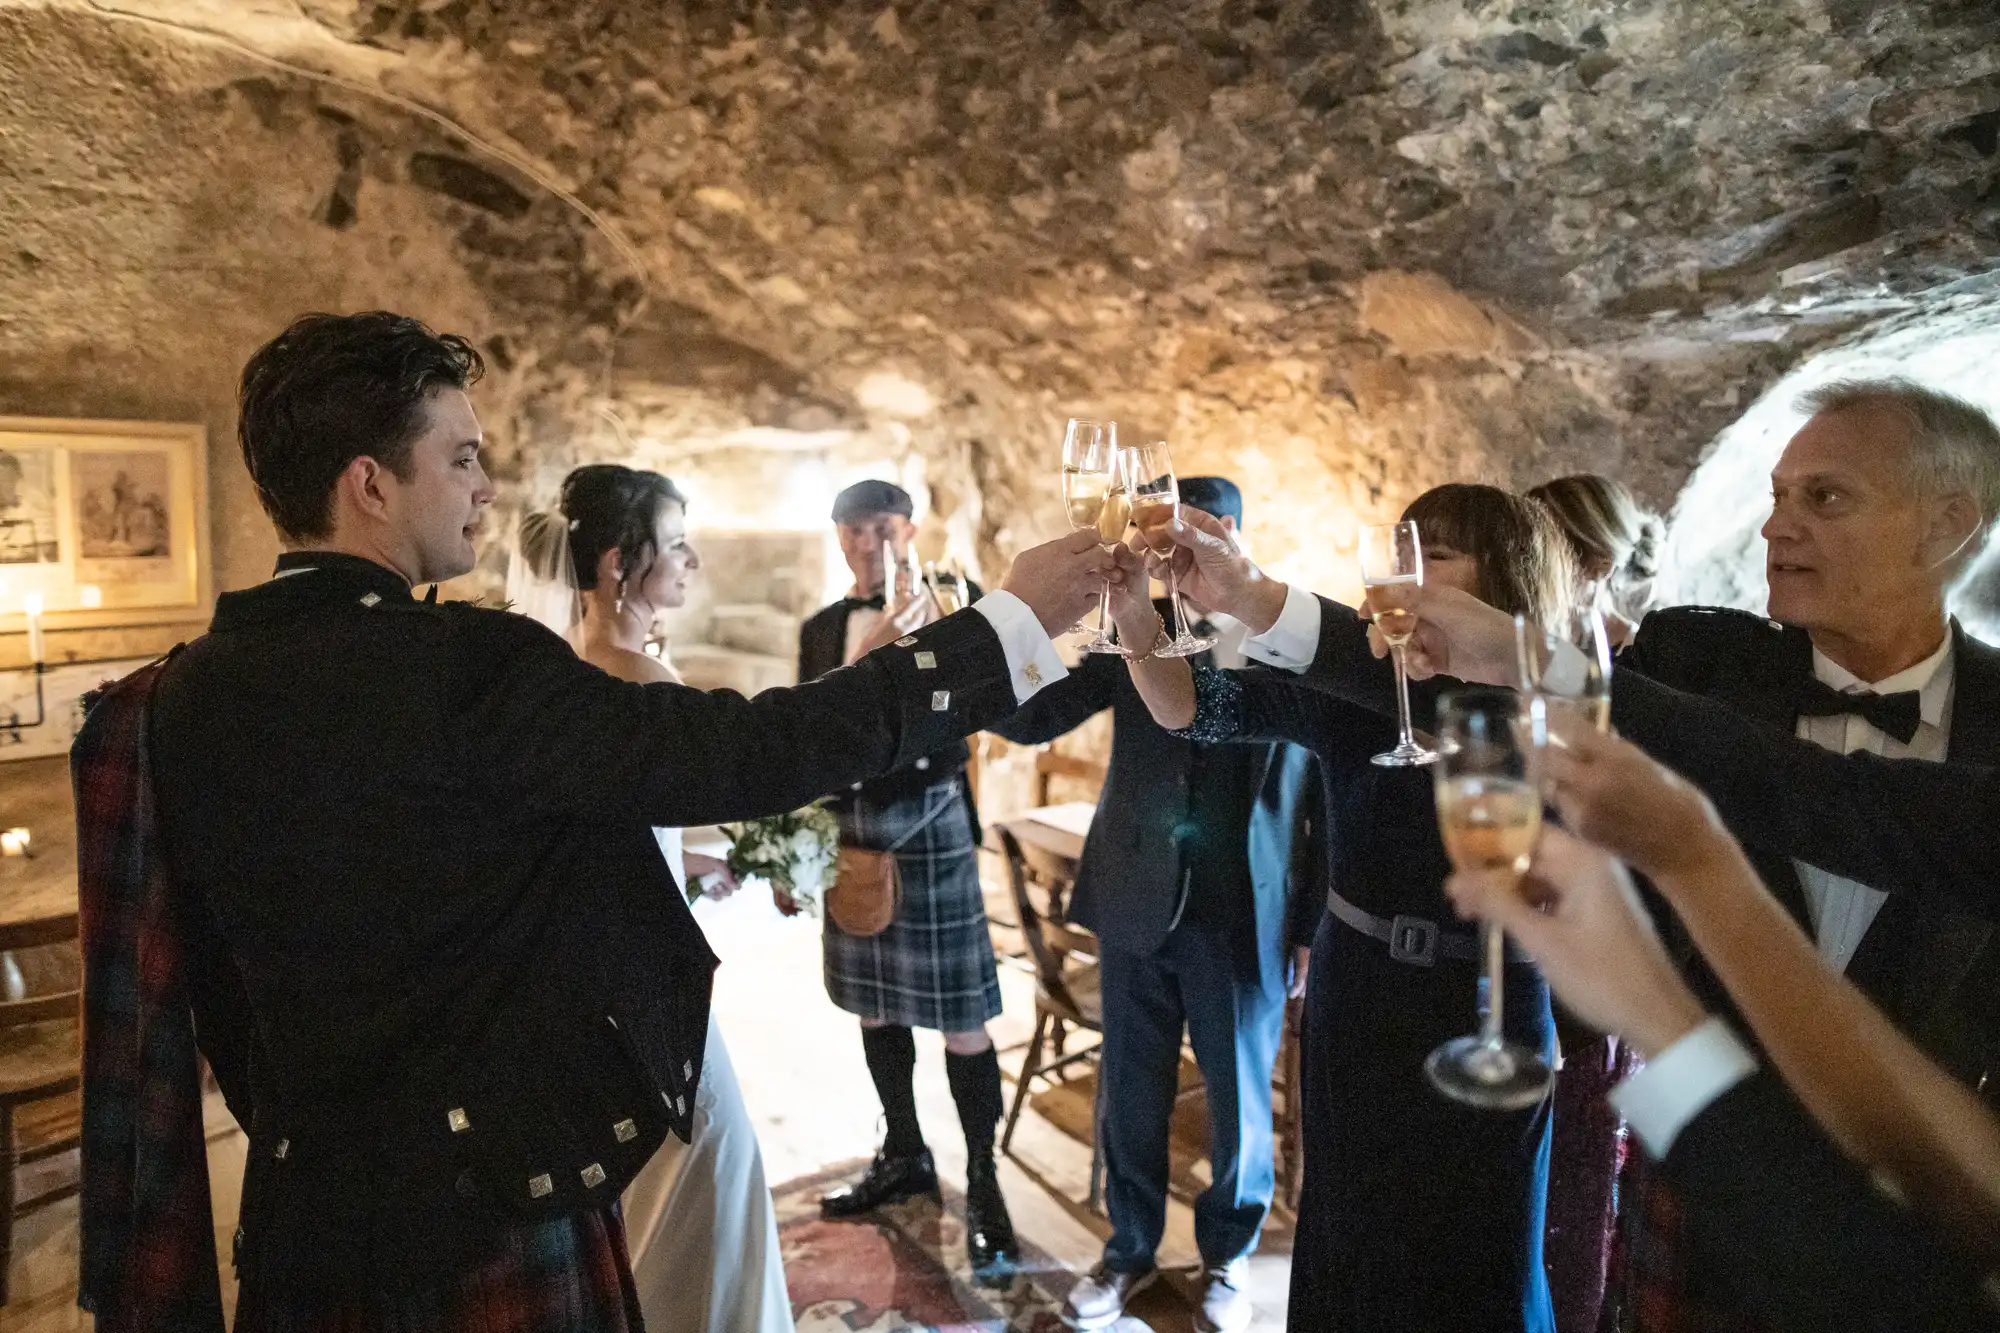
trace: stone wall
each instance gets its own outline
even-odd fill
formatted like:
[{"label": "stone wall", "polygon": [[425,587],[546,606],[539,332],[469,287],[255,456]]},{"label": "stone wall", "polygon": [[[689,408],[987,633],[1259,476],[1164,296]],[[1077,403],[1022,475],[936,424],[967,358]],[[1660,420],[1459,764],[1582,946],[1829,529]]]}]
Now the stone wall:
[{"label": "stone wall", "polygon": [[273,546],[231,450],[230,392],[243,355],[300,309],[392,305],[475,335],[494,368],[479,398],[505,494],[481,572],[464,591],[491,591],[510,515],[581,459],[622,456],[678,470],[726,527],[742,527],[737,494],[780,497],[781,528],[816,526],[815,481],[867,469],[920,479],[935,518],[925,537],[996,572],[1011,551],[1060,528],[1055,452],[1064,415],[1095,413],[1174,440],[1182,471],[1228,471],[1245,483],[1256,549],[1280,571],[1338,592],[1351,584],[1353,530],[1447,478],[1521,484],[1584,467],[1619,474],[1664,507],[1718,433],[1782,376],[1890,318],[1921,316],[1942,288],[2000,257],[1993,122],[2000,113],[2000,18],[1971,0],[1885,5],[1858,0],[1396,0],[1059,0],[627,4],[606,0],[211,0],[0,0],[0,412],[197,419],[210,429],[218,587],[259,577]]},{"label": "stone wall", "polygon": [[[213,556],[218,588],[240,587],[266,576],[276,546],[234,447],[234,381],[248,353],[296,314],[313,309],[405,308],[445,327],[491,328],[492,306],[455,254],[455,229],[431,194],[399,182],[368,178],[354,150],[363,132],[337,106],[306,89],[282,87],[236,58],[131,25],[85,21],[48,11],[0,8],[0,361],[0,414],[197,421],[209,434]],[[51,638],[55,656],[74,650],[70,635]]]}]

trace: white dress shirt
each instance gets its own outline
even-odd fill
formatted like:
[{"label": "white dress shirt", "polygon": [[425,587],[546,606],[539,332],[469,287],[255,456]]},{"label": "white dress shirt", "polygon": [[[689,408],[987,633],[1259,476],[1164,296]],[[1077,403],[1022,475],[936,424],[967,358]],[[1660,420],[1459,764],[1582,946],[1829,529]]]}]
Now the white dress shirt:
[{"label": "white dress shirt", "polygon": [[873,607],[861,606],[851,609],[846,622],[845,641],[842,659],[844,664],[851,664],[860,656],[859,647],[879,623],[886,611]]},{"label": "white dress shirt", "polygon": [[1719,1097],[1755,1072],[1758,1066],[1753,1055],[1722,1019],[1712,1017],[1614,1087],[1608,1095],[1609,1104],[1625,1119],[1653,1159],[1664,1158],[1682,1129]]},{"label": "white dress shirt", "polygon": [[[1651,1064],[1622,1082],[1610,1095],[1611,1104],[1627,1119],[1652,1157],[1664,1157],[1680,1131],[1707,1107],[1755,1070],[1757,1064],[1740,1042],[1719,1020],[1712,1020],[1659,1055]],[[1799,718],[1796,736],[1840,753],[1864,751],[1891,758],[1945,759],[1954,673],[1949,636],[1934,654],[1904,671],[1870,685],[1814,650],[1814,673],[1819,680],[1842,692],[1872,691],[1881,694],[1920,691],[1920,729],[1906,746],[1856,714]],[[1844,971],[1887,896],[1881,892],[1800,861],[1794,861],[1806,894],[1819,951],[1830,967]]]},{"label": "white dress shirt", "polygon": [[[1866,752],[1889,758],[1914,758],[1941,763],[1946,756],[1955,671],[1949,634],[1932,655],[1901,672],[1873,684],[1862,681],[1815,649],[1813,667],[1818,680],[1843,693],[1872,692],[1885,695],[1915,690],[1919,692],[1921,724],[1909,743],[1899,742],[1856,713],[1798,718],[1796,736],[1838,753]],[[1831,967],[1844,972],[1886,898],[1886,894],[1798,860],[1795,864],[1805,891],[1819,950]]]},{"label": "white dress shirt", "polygon": [[1321,629],[1321,608],[1317,596],[1290,584],[1280,616],[1263,633],[1245,638],[1241,649],[1247,658],[1296,673],[1303,673],[1316,657]]}]

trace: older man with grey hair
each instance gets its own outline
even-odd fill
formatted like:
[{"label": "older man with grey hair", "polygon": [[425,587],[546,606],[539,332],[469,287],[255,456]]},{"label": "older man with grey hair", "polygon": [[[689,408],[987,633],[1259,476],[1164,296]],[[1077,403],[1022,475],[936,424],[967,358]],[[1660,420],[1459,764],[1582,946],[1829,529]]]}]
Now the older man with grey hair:
[{"label": "older man with grey hair", "polygon": [[[1619,658],[1614,717],[1661,759],[1729,745],[1712,733],[1651,725],[1634,708],[1659,692],[1630,679],[1633,673],[1728,706],[1757,726],[1845,755],[1863,754],[1991,768],[2000,764],[2000,651],[1971,637],[1947,614],[1947,592],[1985,550],[2000,512],[2000,427],[1969,402],[1893,377],[1828,383],[1803,400],[1807,419],[1774,467],[1767,539],[1768,615],[1691,606],[1653,612]],[[1854,860],[1821,811],[1798,806],[1829,795],[1766,782],[1758,799],[1731,801],[1730,821],[1767,886],[1809,933],[1829,966],[1842,971],[1945,1068],[2000,1106],[2000,893],[1913,875],[1878,887],[1821,867]],[[1371,708],[1392,706],[1386,665],[1371,658],[1365,625],[1354,611],[1265,578],[1198,524],[1178,534],[1183,588],[1248,625],[1247,655],[1301,673],[1303,682]],[[1665,1159],[1680,1133],[1756,1068],[1756,1057],[1719,1018],[1681,1037],[1612,1094],[1651,1157]],[[1657,1314],[1685,1305],[1688,1326],[1703,1326],[1706,1311],[1732,1305],[1732,1293],[1706,1283],[1701,1266],[1682,1267],[1672,1235],[1632,1237],[1632,1294]],[[1486,679],[1511,679],[1511,633],[1503,621],[1492,652],[1449,630],[1449,670]],[[1626,1225],[1644,1230],[1678,1216],[1650,1186],[1626,1196]],[[1929,819],[1939,841],[1962,843],[1972,801],[1908,812]],[[1740,736],[1735,763],[1747,769],[1768,761],[1769,737]],[[1693,967],[1711,1013],[1732,1013],[1722,989]],[[1195,701],[1163,697],[1168,723],[1183,724]],[[1812,1225],[1837,1233],[1841,1219],[1817,1219]]]},{"label": "older man with grey hair", "polygon": [[[2000,514],[2000,428],[1970,403],[1901,378],[1829,382],[1802,399],[1807,417],[1771,472],[1772,512],[1761,532],[1767,542],[1768,614],[1681,607],[1649,615],[1617,667],[1719,702],[1835,753],[1991,766],[2000,761],[2000,651],[1970,636],[1946,613],[1949,589],[1977,562]],[[1934,887],[1892,893],[1821,867],[1813,852],[1778,830],[1805,794],[1784,791],[1761,817],[1739,810],[1731,821],[1766,884],[1814,940],[1825,963],[1845,974],[1941,1064],[1993,1103],[2000,1090],[2000,959],[1992,894],[1961,897]],[[1755,1070],[1757,1058],[1719,1017],[1681,1037],[1611,1094],[1652,1157],[1665,1158],[1681,1133]],[[1702,1326],[1709,1309],[1739,1307],[1745,1297],[1688,1246],[1656,1225],[1685,1213],[1661,1206],[1660,1189],[1644,1183],[1628,1197],[1628,1226],[1652,1235],[1631,1238],[1629,1285],[1656,1311],[1681,1305],[1691,1326]],[[1705,968],[1695,968],[1712,1013],[1734,1013]],[[1963,814],[1946,805],[1930,812],[1941,838]],[[1804,1223],[1816,1236],[1839,1234],[1843,1218]],[[1657,751],[1671,762],[1680,738]],[[1773,1228],[1801,1222],[1773,1217]]]},{"label": "older man with grey hair", "polygon": [[[1727,704],[1836,752],[1990,765],[2000,760],[2000,651],[1968,636],[1946,613],[1947,592],[1983,551],[2000,511],[2000,429],[1976,406],[1906,379],[1836,381],[1811,392],[1800,404],[1810,417],[1792,438],[1771,473],[1773,509],[1761,532],[1767,542],[1768,618],[1736,611],[1681,607],[1651,615],[1618,666]],[[1748,838],[1765,881],[1811,932],[1829,966],[1844,971],[1961,1078],[2000,1093],[2000,960],[1993,953],[1993,923],[1922,895],[1891,895],[1818,868],[1809,855],[1757,855],[1754,834]],[[1679,1126],[1671,1120],[1650,1130],[1665,1145]]]}]

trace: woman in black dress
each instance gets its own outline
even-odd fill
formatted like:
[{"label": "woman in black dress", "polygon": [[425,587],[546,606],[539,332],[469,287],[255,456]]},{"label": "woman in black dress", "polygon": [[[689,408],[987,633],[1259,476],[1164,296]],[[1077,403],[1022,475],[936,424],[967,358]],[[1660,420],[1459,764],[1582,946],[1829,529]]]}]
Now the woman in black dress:
[{"label": "woman in black dress", "polygon": [[[1440,838],[1428,769],[1378,768],[1369,758],[1396,741],[1393,721],[1303,686],[1278,671],[1194,671],[1195,721],[1184,733],[1198,740],[1288,740],[1316,751],[1325,771],[1332,892],[1318,928],[1306,998],[1303,1107],[1305,1176],[1292,1264],[1289,1326],[1314,1333],[1417,1333],[1429,1330],[1553,1333],[1541,1254],[1551,1118],[1546,1104],[1514,1114],[1471,1109],[1441,1097],[1423,1074],[1424,1057],[1439,1043],[1473,1030],[1481,991],[1475,930],[1457,921],[1441,889],[1450,867]],[[1449,484],[1420,496],[1403,514],[1420,526],[1427,582],[1457,585],[1498,607],[1547,622],[1564,599],[1567,574],[1560,536],[1539,508],[1494,487]],[[1546,987],[1530,963],[1510,966],[1505,1001],[1508,1036],[1554,1057],[1553,1028]],[[1121,598],[1125,642],[1152,642],[1145,607]],[[1170,681],[1187,667],[1156,659],[1135,669],[1135,676]],[[1354,923],[1394,935],[1394,947]]]}]

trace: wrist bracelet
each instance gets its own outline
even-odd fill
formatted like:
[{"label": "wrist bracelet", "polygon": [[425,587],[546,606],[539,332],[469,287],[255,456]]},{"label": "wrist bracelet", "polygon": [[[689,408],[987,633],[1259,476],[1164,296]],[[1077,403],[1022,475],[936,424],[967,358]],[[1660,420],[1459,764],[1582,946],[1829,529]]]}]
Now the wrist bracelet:
[{"label": "wrist bracelet", "polygon": [[1143,653],[1136,653],[1122,647],[1120,649],[1121,655],[1131,661],[1141,661],[1153,657],[1169,637],[1163,617],[1156,617],[1156,633],[1152,641]]}]

